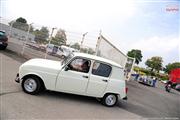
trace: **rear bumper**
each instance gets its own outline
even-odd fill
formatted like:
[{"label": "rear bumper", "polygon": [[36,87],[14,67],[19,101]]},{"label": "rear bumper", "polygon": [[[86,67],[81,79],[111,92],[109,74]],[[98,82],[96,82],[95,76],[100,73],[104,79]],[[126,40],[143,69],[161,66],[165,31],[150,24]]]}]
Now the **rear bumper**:
[{"label": "rear bumper", "polygon": [[15,82],[20,83],[19,73],[16,75]]},{"label": "rear bumper", "polygon": [[126,97],[122,98],[123,100],[127,100],[128,99],[127,95]]}]

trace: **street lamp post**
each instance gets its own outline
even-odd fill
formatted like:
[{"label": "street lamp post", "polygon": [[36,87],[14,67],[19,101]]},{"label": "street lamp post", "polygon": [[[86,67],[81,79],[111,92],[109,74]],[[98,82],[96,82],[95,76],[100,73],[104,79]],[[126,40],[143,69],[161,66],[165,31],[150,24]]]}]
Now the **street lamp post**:
[{"label": "street lamp post", "polygon": [[80,52],[81,52],[84,40],[84,39],[88,32],[87,32],[83,34],[80,46]]},{"label": "street lamp post", "polygon": [[27,43],[30,30],[31,26],[33,23],[29,24],[28,30],[26,36],[26,40],[24,44],[23,43],[23,48],[21,54],[23,55],[24,54],[24,50]]},{"label": "street lamp post", "polygon": [[98,53],[100,44],[102,37],[102,30],[100,30],[99,36],[96,44],[95,55],[98,56]]},{"label": "street lamp post", "polygon": [[46,48],[45,59],[47,58],[47,48],[50,44],[51,42],[54,30],[58,28],[52,28],[52,30],[48,44],[48,45]]}]

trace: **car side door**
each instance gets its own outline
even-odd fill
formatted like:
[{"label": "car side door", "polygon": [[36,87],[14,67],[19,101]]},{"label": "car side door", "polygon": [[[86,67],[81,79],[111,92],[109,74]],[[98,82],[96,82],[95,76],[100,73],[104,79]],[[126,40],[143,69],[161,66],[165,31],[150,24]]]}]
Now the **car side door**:
[{"label": "car side door", "polygon": [[89,78],[89,73],[91,62],[91,61],[85,58],[78,57],[71,60],[71,62],[65,66],[59,74],[57,79],[56,88],[57,91],[61,91],[66,92],[78,94],[84,94],[86,90]]}]

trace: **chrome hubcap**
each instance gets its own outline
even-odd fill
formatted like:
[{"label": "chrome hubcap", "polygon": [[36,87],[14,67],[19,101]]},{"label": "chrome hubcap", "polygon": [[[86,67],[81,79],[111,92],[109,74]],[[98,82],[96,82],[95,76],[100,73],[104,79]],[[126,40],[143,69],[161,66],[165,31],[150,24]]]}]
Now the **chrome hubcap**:
[{"label": "chrome hubcap", "polygon": [[24,87],[26,91],[31,92],[35,91],[37,87],[36,81],[34,79],[30,78],[28,79],[24,82]]},{"label": "chrome hubcap", "polygon": [[111,95],[107,96],[105,101],[107,105],[109,105],[110,106],[115,104],[116,100],[116,96],[114,95]]}]

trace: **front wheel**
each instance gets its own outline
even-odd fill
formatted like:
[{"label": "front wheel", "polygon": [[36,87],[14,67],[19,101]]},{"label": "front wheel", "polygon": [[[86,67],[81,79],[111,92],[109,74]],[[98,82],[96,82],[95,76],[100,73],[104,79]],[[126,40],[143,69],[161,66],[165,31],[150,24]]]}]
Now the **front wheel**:
[{"label": "front wheel", "polygon": [[108,107],[113,107],[115,104],[116,106],[116,104],[118,100],[117,95],[113,94],[107,94],[103,97],[102,102],[102,104]]},{"label": "front wheel", "polygon": [[22,83],[22,87],[23,91],[29,94],[33,94],[31,95],[38,94],[40,92],[41,88],[41,84],[38,78],[33,76],[31,77],[25,78]]},{"label": "front wheel", "polygon": [[170,92],[171,88],[171,84],[167,84],[165,87],[166,91],[169,92]]},{"label": "front wheel", "polygon": [[0,46],[0,50],[5,50],[7,46],[2,46],[1,48]]}]

